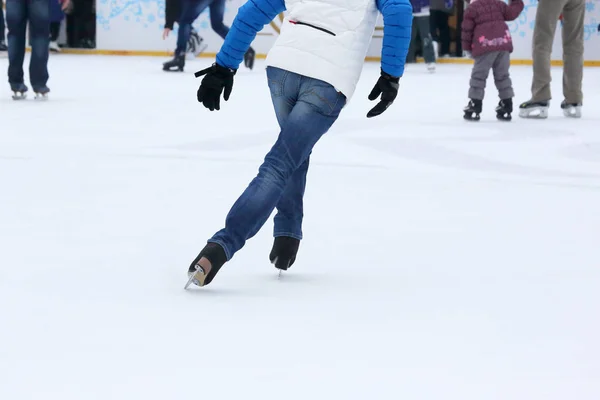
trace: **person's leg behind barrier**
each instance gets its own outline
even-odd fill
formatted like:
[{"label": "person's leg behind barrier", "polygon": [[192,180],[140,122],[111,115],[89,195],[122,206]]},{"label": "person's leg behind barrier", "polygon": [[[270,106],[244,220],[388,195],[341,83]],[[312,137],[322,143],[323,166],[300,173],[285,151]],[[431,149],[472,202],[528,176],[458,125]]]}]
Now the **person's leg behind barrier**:
[{"label": "person's leg behind barrier", "polygon": [[224,249],[228,261],[244,245],[247,240],[255,235],[267,220],[275,208],[295,171],[307,160],[314,146],[323,134],[327,132],[338,116],[346,101],[345,96],[328,83],[318,80],[298,75],[290,72],[284,81],[270,80],[271,90],[289,94],[297,92],[297,100],[281,129],[278,139],[266,156],[257,175],[234,204],[226,218],[225,228],[218,232],[208,242],[217,243]]}]

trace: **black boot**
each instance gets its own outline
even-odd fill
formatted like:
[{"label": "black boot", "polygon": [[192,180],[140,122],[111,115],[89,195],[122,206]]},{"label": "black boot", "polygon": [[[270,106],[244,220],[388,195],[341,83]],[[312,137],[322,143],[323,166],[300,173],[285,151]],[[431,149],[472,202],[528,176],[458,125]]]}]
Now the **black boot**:
[{"label": "black boot", "polygon": [[244,55],[244,65],[248,68],[252,70],[253,68],[256,53],[251,46]]},{"label": "black boot", "polygon": [[269,258],[271,262],[276,268],[284,271],[290,268],[295,261],[297,253],[299,248],[300,240],[291,237],[283,236],[279,236],[274,239],[274,243]]},{"label": "black boot", "polygon": [[463,109],[464,113],[464,119],[472,121],[480,121],[480,114],[482,110],[482,100],[475,99],[471,99],[466,107]]},{"label": "black boot", "polygon": [[184,70],[185,62],[185,52],[181,52],[175,54],[173,59],[164,63],[163,64],[163,70],[171,72],[176,71],[182,72]]},{"label": "black boot", "polygon": [[[224,249],[219,244],[213,243],[208,243],[194,260],[191,264],[188,270],[188,277],[191,279],[189,283],[193,283],[198,286],[205,286],[211,283],[214,278],[222,266],[228,261]],[[200,265],[199,262],[202,258],[206,258],[211,264],[210,270],[207,275]]]},{"label": "black boot", "polygon": [[511,121],[511,118],[512,120],[511,114],[513,110],[513,105],[512,98],[507,98],[509,99],[505,99],[501,100],[495,110],[497,114],[497,119],[503,121]]}]

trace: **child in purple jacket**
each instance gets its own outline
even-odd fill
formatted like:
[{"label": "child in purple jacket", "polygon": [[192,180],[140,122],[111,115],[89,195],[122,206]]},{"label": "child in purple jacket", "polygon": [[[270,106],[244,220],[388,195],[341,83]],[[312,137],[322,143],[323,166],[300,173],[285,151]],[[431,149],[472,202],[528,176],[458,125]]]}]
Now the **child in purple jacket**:
[{"label": "child in purple jacket", "polygon": [[508,5],[500,0],[466,0],[469,4],[465,12],[462,27],[462,46],[465,51],[470,52],[475,61],[471,76],[469,94],[470,101],[464,109],[464,119],[478,121],[480,117],[485,90],[486,82],[490,69],[493,70],[495,84],[499,92],[500,101],[496,109],[498,120],[510,121],[513,108],[512,100],[514,93],[509,73],[510,61],[510,54],[513,50],[512,39],[506,21],[514,21],[523,10],[524,4],[522,0],[511,0]]}]

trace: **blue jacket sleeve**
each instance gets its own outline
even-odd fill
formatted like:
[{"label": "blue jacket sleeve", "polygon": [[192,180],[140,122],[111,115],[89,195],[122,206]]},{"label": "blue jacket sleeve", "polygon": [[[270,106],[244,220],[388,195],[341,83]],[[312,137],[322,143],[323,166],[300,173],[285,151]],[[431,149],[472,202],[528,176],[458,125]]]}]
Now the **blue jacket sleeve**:
[{"label": "blue jacket sleeve", "polygon": [[384,28],[381,67],[384,72],[395,77],[403,76],[406,59],[410,44],[412,28],[413,13],[413,8],[409,0],[377,0],[378,9],[382,13],[384,21]]},{"label": "blue jacket sleeve", "polygon": [[243,59],[245,53],[249,48],[256,35],[263,27],[274,19],[277,15],[285,10],[285,5],[284,0],[248,0],[244,5],[240,7],[230,30],[225,39],[224,43],[216,57],[217,64],[237,70]]}]

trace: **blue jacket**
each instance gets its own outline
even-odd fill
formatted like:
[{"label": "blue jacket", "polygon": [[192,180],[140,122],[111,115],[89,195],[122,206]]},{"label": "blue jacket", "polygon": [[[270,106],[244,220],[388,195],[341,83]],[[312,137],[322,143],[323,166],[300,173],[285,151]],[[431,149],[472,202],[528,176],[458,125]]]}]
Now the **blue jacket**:
[{"label": "blue jacket", "polygon": [[[237,70],[243,59],[244,54],[251,44],[258,32],[286,9],[284,0],[248,0],[238,11],[230,30],[221,49],[217,55],[216,62],[220,65]],[[410,9],[407,5],[410,0],[376,0],[378,9],[382,13],[384,20],[384,31],[381,66],[383,71],[393,76],[400,77],[403,73],[407,54],[410,43],[412,20],[412,13],[405,11]]]}]

